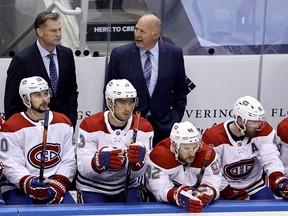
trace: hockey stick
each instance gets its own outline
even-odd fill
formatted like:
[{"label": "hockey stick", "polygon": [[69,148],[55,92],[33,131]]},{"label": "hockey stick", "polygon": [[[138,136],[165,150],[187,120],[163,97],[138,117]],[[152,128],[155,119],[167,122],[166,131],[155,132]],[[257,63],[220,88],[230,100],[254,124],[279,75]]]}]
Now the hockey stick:
[{"label": "hockey stick", "polygon": [[[126,202],[127,198],[128,191],[130,180],[130,179],[132,164],[130,162],[128,164],[126,176],[125,185],[124,191],[123,202]],[[138,111],[136,111],[136,116],[134,124],[133,133],[131,143],[135,143],[137,138],[137,135],[139,124],[141,113]]]},{"label": "hockey stick", "polygon": [[209,147],[205,155],[204,159],[200,172],[197,177],[197,181],[195,185],[194,186],[196,189],[199,186],[202,180],[204,173],[205,170],[208,164],[210,158],[211,152],[212,154],[213,144],[209,144]]},{"label": "hockey stick", "polygon": [[40,171],[39,178],[40,182],[42,182],[44,181],[44,177],[45,161],[46,144],[47,139],[47,135],[49,120],[49,116],[50,108],[48,107],[46,107],[45,112],[44,123],[44,127],[42,143],[41,161],[40,167]]}]

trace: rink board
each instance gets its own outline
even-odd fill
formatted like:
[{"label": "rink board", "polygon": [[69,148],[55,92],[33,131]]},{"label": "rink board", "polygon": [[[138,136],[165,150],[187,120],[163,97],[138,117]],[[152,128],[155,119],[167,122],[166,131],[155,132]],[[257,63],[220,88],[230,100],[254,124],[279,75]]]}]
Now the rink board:
[{"label": "rink board", "polygon": [[[148,216],[157,215],[188,215],[187,211],[174,205],[163,203],[143,203],[139,204],[96,204],[90,205],[86,204],[64,205],[40,205],[6,206],[0,207],[0,216],[7,216],[42,216],[55,215],[53,216],[72,215],[139,215],[150,215]],[[288,201],[277,200],[273,201],[252,201],[254,200],[246,201],[227,201],[219,200],[204,208],[201,214],[203,216],[207,215],[211,216],[230,215],[236,216],[251,215],[273,215],[281,216],[288,215]]]}]

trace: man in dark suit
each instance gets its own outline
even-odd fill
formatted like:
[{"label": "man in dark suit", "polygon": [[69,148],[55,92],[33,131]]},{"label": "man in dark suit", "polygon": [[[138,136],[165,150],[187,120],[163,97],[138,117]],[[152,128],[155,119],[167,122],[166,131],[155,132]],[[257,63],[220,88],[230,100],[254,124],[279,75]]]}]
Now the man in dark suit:
[{"label": "man in dark suit", "polygon": [[[43,12],[38,14],[34,23],[34,27],[37,37],[37,42],[21,51],[13,57],[7,72],[4,102],[5,116],[6,120],[14,114],[26,110],[21,98],[18,93],[17,89],[19,88],[20,81],[24,78],[34,76],[42,76],[49,84],[51,98],[49,106],[51,110],[65,114],[71,121],[75,129],[75,126],[77,121],[78,95],[76,79],[75,64],[73,53],[71,49],[60,45],[61,41],[61,31],[62,27],[59,15],[58,13],[48,12]],[[51,75],[52,67],[55,76]],[[54,77],[53,81],[49,79],[53,76]],[[51,83],[55,83],[54,88]],[[48,57],[49,53],[52,59]],[[52,62],[53,67],[51,65]]]},{"label": "man in dark suit", "polygon": [[[160,28],[161,22],[159,18],[151,14],[146,14],[140,18],[135,27],[135,31],[134,36],[135,42],[119,47],[113,49],[111,53],[106,83],[112,79],[121,79],[125,78],[129,80],[136,89],[138,94],[139,103],[135,110],[140,111],[142,116],[146,117],[150,122],[154,129],[154,138],[153,142],[154,146],[163,139],[168,137],[172,127],[175,122],[180,122],[183,116],[187,102],[186,96],[189,92],[187,83],[185,79],[186,78],[184,64],[183,53],[181,49],[170,44],[159,41],[160,33]],[[142,73],[145,71],[145,63],[150,58],[152,70],[149,79],[149,84],[146,83],[148,77]],[[149,58],[145,51],[150,51]]]}]

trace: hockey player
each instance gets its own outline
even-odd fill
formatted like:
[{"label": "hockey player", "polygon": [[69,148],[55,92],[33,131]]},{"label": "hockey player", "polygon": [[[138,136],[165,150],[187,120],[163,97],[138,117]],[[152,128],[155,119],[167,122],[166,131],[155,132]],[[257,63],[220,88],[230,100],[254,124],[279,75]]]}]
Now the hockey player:
[{"label": "hockey player", "polygon": [[1,184],[1,189],[4,200],[7,204],[25,204],[42,203],[46,204],[75,203],[71,195],[67,190],[76,172],[75,148],[72,144],[73,127],[70,121],[65,115],[55,112],[49,112],[49,122],[46,145],[44,169],[44,181],[40,181],[39,176],[39,170],[41,163],[41,156],[43,138],[45,109],[48,105],[50,97],[48,90],[48,85],[46,81],[40,77],[35,76],[22,79],[19,89],[19,93],[24,103],[27,107],[27,111],[15,114],[6,121],[2,127],[2,134],[0,158],[5,165],[4,174],[7,180]]},{"label": "hockey player", "polygon": [[[84,119],[80,125],[77,152],[77,164],[78,170],[76,184],[78,191],[78,203],[95,203],[118,202],[126,201],[127,202],[141,202],[140,198],[138,178],[146,172],[146,156],[152,147],[153,129],[149,122],[145,119],[132,113],[137,103],[137,94],[136,90],[128,80],[124,79],[112,80],[106,85],[105,98],[109,110],[97,113]],[[135,125],[139,125],[135,143],[132,140],[135,129]],[[127,179],[127,173],[128,163],[132,167],[130,179]],[[128,192],[125,187],[126,179],[129,184]],[[123,199],[127,191],[127,200]]]},{"label": "hockey player", "polygon": [[171,203],[187,209],[190,212],[201,212],[203,207],[219,197],[219,192],[221,181],[221,177],[216,160],[216,154],[212,147],[202,143],[199,132],[192,123],[187,121],[180,123],[175,123],[170,133],[170,137],[157,144],[150,154],[149,167],[146,175],[147,179],[147,188],[155,197],[158,201]]},{"label": "hockey player", "polygon": [[213,144],[215,151],[219,154],[220,169],[223,175],[221,186],[221,191],[220,196],[225,199],[248,199],[248,195],[251,200],[258,199],[275,199],[271,189],[265,185],[263,178],[263,174],[267,175],[274,194],[281,197],[288,198],[288,179],[284,177],[284,167],[278,156],[277,148],[274,142],[275,138],[275,131],[265,120],[264,116],[265,112],[259,101],[250,96],[245,96],[238,99],[234,104],[233,113],[234,118],[206,130],[203,135],[202,138],[205,143]]},{"label": "hockey player", "polygon": [[280,159],[281,159],[285,169],[285,175],[288,176],[288,118],[285,118],[278,124],[277,129],[277,134],[280,139],[278,145],[278,149],[280,152]]}]

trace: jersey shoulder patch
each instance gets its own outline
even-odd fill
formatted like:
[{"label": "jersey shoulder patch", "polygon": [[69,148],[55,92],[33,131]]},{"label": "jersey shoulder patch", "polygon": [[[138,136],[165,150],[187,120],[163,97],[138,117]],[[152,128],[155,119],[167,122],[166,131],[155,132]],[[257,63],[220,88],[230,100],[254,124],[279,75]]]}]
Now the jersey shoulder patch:
[{"label": "jersey shoulder patch", "polygon": [[70,126],[72,127],[72,124],[69,118],[64,114],[58,112],[52,111],[53,115],[53,120],[52,118],[51,124],[64,123],[65,123]]},{"label": "jersey shoulder patch", "polygon": [[12,115],[8,120],[3,123],[1,130],[3,132],[15,132],[27,127],[33,127],[34,125],[32,124],[23,117],[20,113],[15,113],[17,114]]},{"label": "jersey shoulder patch", "polygon": [[102,131],[106,133],[108,133],[108,131],[105,123],[104,116],[104,112],[99,112],[85,118],[80,125],[80,128],[84,130],[85,131],[89,132]]},{"label": "jersey shoulder patch", "polygon": [[170,169],[178,166],[181,164],[175,159],[175,155],[174,153],[170,151],[170,147],[171,143],[170,142],[170,138],[167,138],[156,145],[154,149],[151,151],[150,156],[151,161],[160,167],[164,168],[165,169]]},{"label": "jersey shoulder patch", "polygon": [[202,141],[207,144],[212,144],[215,146],[213,147],[218,146],[224,143],[230,143],[228,136],[224,127],[224,123],[221,123],[206,130],[202,136]]},{"label": "jersey shoulder patch", "polygon": [[260,137],[261,136],[268,136],[273,130],[272,126],[268,123],[266,121],[265,125],[261,131],[257,132],[256,136]]},{"label": "jersey shoulder patch", "polygon": [[288,118],[283,119],[278,125],[277,128],[277,134],[280,138],[282,142],[287,143],[288,143]]},{"label": "jersey shoulder patch", "polygon": [[[139,127],[138,129],[144,132],[152,132],[153,130],[153,128],[149,121],[142,117],[140,117]],[[131,125],[132,128],[133,125],[134,120],[135,122],[136,116],[136,115],[133,115],[133,121]]]}]

